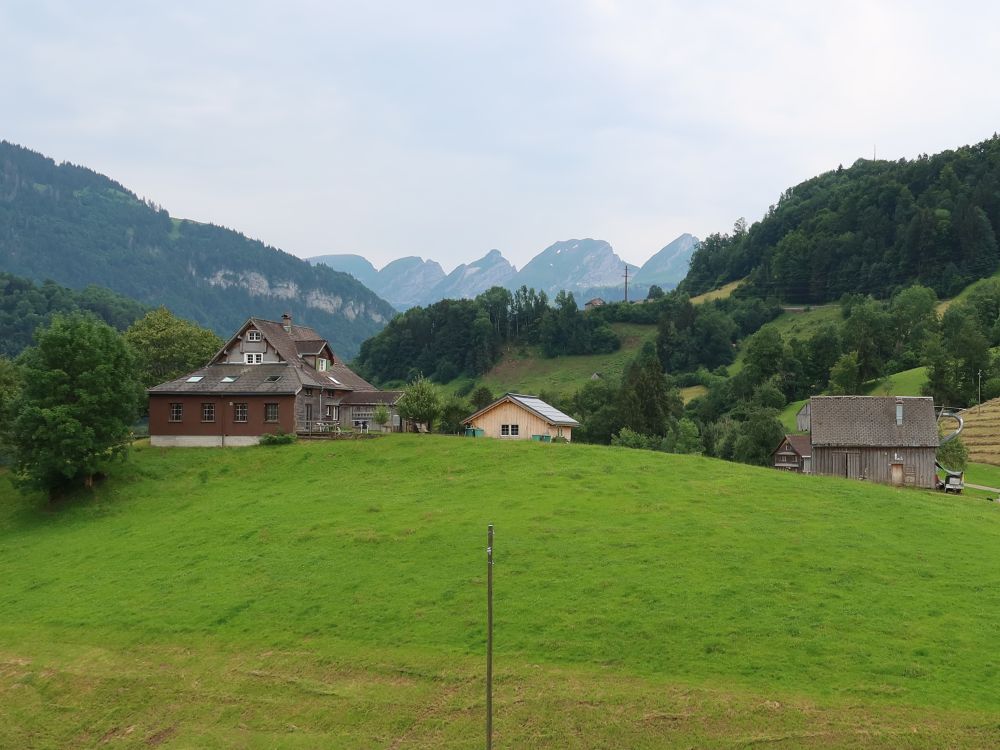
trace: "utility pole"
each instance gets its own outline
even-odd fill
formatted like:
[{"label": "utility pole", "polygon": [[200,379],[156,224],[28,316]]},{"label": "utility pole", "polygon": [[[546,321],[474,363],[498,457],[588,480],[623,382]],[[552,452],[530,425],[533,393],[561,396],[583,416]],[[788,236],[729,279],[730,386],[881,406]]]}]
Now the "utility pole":
[{"label": "utility pole", "polygon": [[493,548],[494,528],[491,523],[488,527],[487,539],[488,543],[487,550],[487,655],[486,676],[486,750],[492,750],[492,695],[493,609]]},{"label": "utility pole", "polygon": [[981,381],[982,371],[980,368],[978,371],[978,395],[977,414],[981,414],[981,404],[982,400],[981,391]]},{"label": "utility pole", "polygon": [[624,275],[625,283],[625,293],[624,300],[627,305],[628,302],[628,278],[629,276],[628,272],[629,270],[627,262],[625,265],[625,271]]}]

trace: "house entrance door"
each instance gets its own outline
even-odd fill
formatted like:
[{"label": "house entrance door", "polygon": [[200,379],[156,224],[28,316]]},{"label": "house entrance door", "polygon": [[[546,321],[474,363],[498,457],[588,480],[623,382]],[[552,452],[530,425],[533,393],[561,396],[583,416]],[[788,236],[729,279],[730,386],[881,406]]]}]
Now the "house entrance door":
[{"label": "house entrance door", "polygon": [[892,485],[897,486],[902,486],[904,483],[904,467],[902,463],[893,463],[890,465],[891,473],[890,480]]}]

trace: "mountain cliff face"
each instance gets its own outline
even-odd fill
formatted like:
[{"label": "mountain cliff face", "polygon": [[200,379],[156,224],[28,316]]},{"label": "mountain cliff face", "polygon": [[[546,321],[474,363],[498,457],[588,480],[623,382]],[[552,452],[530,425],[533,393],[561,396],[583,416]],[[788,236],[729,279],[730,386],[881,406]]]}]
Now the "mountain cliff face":
[{"label": "mountain cliff face", "polygon": [[278,320],[287,311],[299,323],[315,327],[345,359],[355,356],[362,342],[380,330],[395,313],[392,307],[352,277],[324,266],[314,267],[302,260],[229,229],[172,218],[162,208],[141,200],[122,185],[91,170],[69,164],[56,165],[51,159],[8,142],[0,142],[0,270],[38,280],[50,279],[77,290],[89,284],[103,286],[149,305],[167,305],[173,312],[228,336],[251,315]]},{"label": "mountain cliff face", "polygon": [[691,258],[699,244],[699,240],[691,234],[684,233],[675,239],[650,258],[640,269],[635,276],[635,283],[648,287],[655,284],[665,288],[676,286],[686,276]]},{"label": "mountain cliff face", "polygon": [[308,261],[313,264],[323,264],[337,271],[349,274],[373,291],[380,294],[377,288],[379,285],[377,269],[363,256],[352,254],[333,254],[309,258]]},{"label": "mountain cliff face", "polygon": [[445,278],[445,273],[439,263],[414,256],[409,256],[392,261],[379,271],[379,284],[385,298],[391,302],[397,309],[405,309],[422,303],[428,291]]},{"label": "mountain cliff face", "polygon": [[511,279],[507,286],[513,289],[525,285],[553,296],[561,290],[576,292],[594,287],[615,286],[623,282],[624,262],[613,250],[610,244],[602,240],[586,239],[572,239],[555,243],[536,256]]},{"label": "mountain cliff face", "polygon": [[516,273],[515,267],[506,260],[498,249],[492,249],[483,258],[468,264],[461,264],[430,290],[424,298],[424,303],[429,304],[444,299],[471,299],[490,288],[496,286],[506,286]]}]

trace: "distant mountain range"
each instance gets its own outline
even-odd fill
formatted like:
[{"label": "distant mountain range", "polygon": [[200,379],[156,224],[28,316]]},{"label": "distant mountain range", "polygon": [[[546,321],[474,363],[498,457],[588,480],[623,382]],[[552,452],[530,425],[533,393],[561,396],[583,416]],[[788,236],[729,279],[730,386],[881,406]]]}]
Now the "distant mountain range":
[{"label": "distant mountain range", "polygon": [[[519,271],[496,248],[472,263],[460,265],[447,275],[437,262],[412,256],[397,259],[379,271],[364,257],[352,254],[323,255],[308,259],[315,264],[325,264],[338,271],[349,273],[399,309],[428,304],[447,298],[472,298],[493,286],[502,286],[512,290],[524,286],[544,291],[552,298],[561,290],[573,292],[581,303],[593,296],[601,296],[608,300],[624,298],[624,262],[606,241],[586,238],[556,242],[538,254]],[[630,298],[643,296],[651,285],[656,284],[666,289],[676,286],[685,276],[690,258],[698,246],[698,239],[689,234],[683,234],[664,247],[639,268],[630,273]]]},{"label": "distant mountain range", "polygon": [[353,358],[363,341],[379,331],[396,311],[353,276],[319,267],[229,229],[175,218],[112,180],[89,169],[65,163],[59,165],[40,154],[4,141],[0,143],[0,270],[36,280],[49,279],[77,290],[94,283],[148,305],[166,305],[175,313],[228,336],[251,315],[275,320],[288,311],[296,322],[310,325],[328,339],[341,357]]}]

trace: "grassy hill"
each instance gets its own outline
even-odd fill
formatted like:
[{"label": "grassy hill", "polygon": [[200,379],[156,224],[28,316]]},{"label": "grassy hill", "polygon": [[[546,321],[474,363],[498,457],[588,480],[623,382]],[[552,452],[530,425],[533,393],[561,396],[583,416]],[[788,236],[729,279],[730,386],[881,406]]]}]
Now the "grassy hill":
[{"label": "grassy hill", "polygon": [[4,695],[0,747],[87,747],[427,748],[482,747],[486,524],[496,524],[496,747],[593,747],[988,747],[999,743],[996,645],[1000,615],[1000,506],[967,498],[787,474],[706,459],[583,445],[548,445],[426,436],[394,436],[367,442],[318,442],[278,448],[165,450],[142,447],[90,496],[56,509],[0,485],[0,691]]},{"label": "grassy hill", "polygon": [[987,464],[1000,465],[1000,399],[986,401],[980,406],[974,406],[962,412],[965,423],[962,438],[969,452],[970,461]]},{"label": "grassy hill", "polygon": [[[620,378],[625,367],[647,341],[655,340],[657,326],[626,323],[615,323],[610,326],[620,337],[622,345],[618,351],[608,354],[582,355],[571,355],[548,358],[544,357],[538,347],[526,347],[509,351],[480,381],[496,393],[517,392],[536,394],[543,391],[568,394],[577,391],[597,372],[604,377]],[[467,382],[462,380],[451,383],[451,390]]]}]

